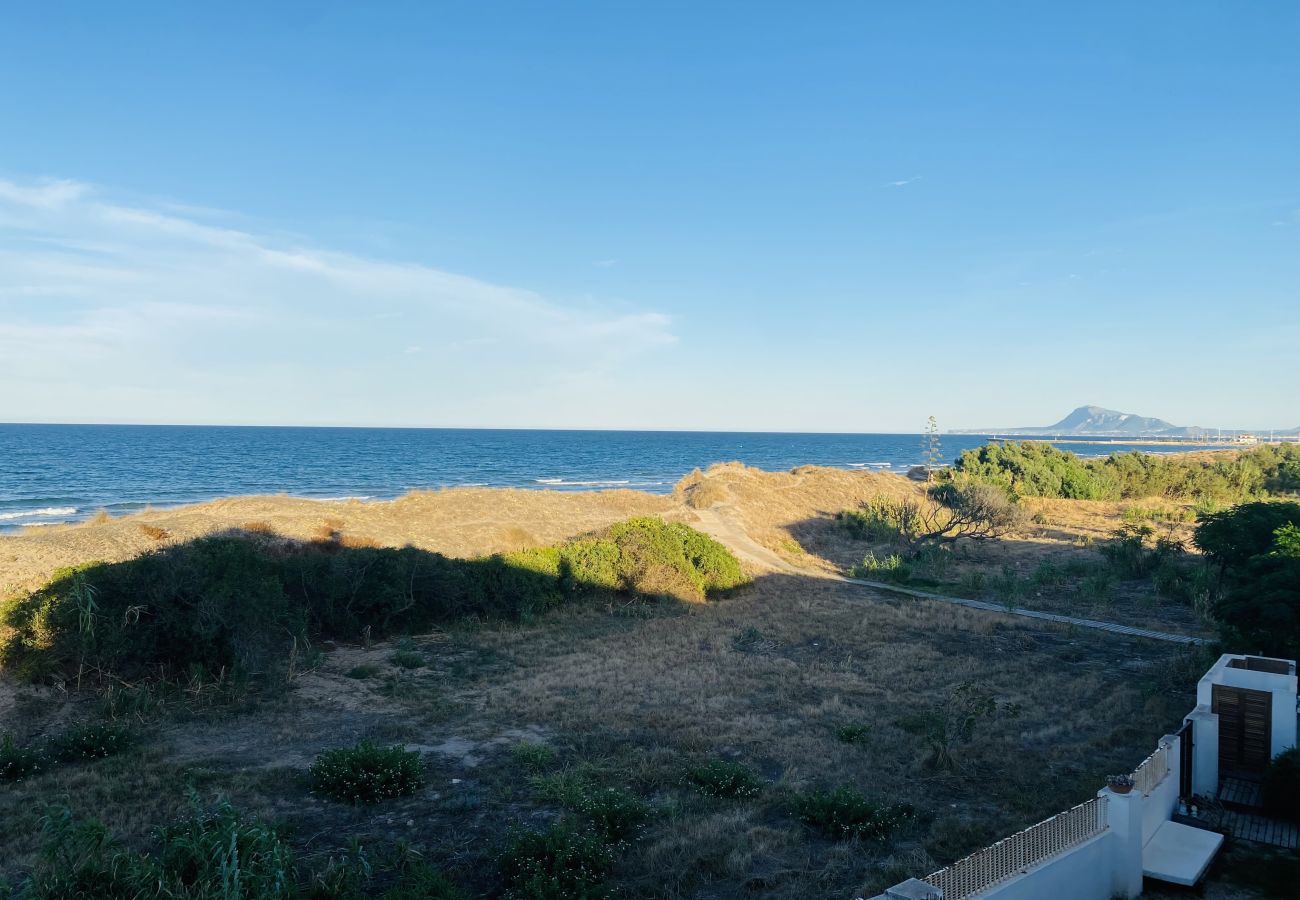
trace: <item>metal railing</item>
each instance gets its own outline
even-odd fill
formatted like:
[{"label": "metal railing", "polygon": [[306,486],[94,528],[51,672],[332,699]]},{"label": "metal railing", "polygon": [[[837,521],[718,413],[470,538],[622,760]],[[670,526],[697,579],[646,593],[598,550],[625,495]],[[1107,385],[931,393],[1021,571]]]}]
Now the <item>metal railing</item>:
[{"label": "metal railing", "polygon": [[1136,768],[1132,776],[1135,782],[1134,787],[1145,796],[1149,795],[1161,781],[1165,778],[1169,771],[1168,758],[1168,750],[1165,746],[1161,745]]},{"label": "metal railing", "polygon": [[1108,829],[1106,797],[1097,797],[1023,830],[926,877],[924,881],[942,890],[945,900],[964,900],[1025,871],[1032,866],[1086,841]]}]

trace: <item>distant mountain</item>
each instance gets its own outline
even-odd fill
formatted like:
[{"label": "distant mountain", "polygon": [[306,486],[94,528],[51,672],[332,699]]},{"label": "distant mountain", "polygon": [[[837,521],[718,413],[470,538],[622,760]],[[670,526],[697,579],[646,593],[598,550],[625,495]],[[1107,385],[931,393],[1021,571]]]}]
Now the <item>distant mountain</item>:
[{"label": "distant mountain", "polygon": [[994,429],[968,430],[967,433],[978,433],[1008,435],[1042,436],[1049,435],[1135,437],[1160,437],[1183,438],[1210,434],[1210,429],[1178,426],[1158,418],[1142,416],[1089,405],[1079,407],[1053,425]]},{"label": "distant mountain", "polygon": [[1079,407],[1053,425],[989,429],[960,429],[952,433],[1018,436],[1095,436],[1099,437],[1197,439],[1233,438],[1241,434],[1252,434],[1266,441],[1270,433],[1274,438],[1300,437],[1300,427],[1283,430],[1258,429],[1254,430],[1208,428],[1196,426],[1177,426],[1161,419],[1120,412],[1096,406],[1089,405]]},{"label": "distant mountain", "polygon": [[1053,425],[1043,428],[1027,428],[1022,431],[1077,435],[1162,435],[1184,430],[1162,419],[1119,412],[1095,406],[1084,406],[1078,408]]}]

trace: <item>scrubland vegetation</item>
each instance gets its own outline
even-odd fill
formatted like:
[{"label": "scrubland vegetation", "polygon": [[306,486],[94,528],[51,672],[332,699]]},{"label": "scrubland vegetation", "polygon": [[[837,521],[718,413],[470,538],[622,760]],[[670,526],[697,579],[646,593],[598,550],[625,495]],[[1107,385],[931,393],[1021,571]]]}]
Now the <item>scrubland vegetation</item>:
[{"label": "scrubland vegetation", "polygon": [[1136,452],[1115,453],[1102,458],[1084,459],[1043,442],[1005,442],[963,452],[953,466],[959,477],[1007,486],[1021,496],[1048,497],[1082,500],[1110,500],[1159,497],[1192,501],[1211,506],[1237,503],[1271,494],[1300,493],[1300,444],[1269,445],[1238,453],[1213,452],[1198,454],[1159,455]]},{"label": "scrubland vegetation", "polygon": [[1268,632],[1230,609],[1239,586],[1274,571],[1296,542],[1285,502],[1214,512],[1171,494],[1092,504],[1033,496],[1011,482],[962,476],[932,489],[887,476],[808,469],[782,474],[727,467],[688,478],[679,494],[685,511],[720,509],[808,572],[761,572],[751,581],[727,547],[681,522],[636,517],[541,547],[521,536],[502,541],[515,548],[486,556],[389,545],[334,517],[285,530],[273,525],[189,536],[180,518],[159,520],[160,538],[116,523],[150,543],[142,556],[76,567],[0,605],[0,875],[22,897],[333,898],[858,896],[925,872],[1090,796],[1107,774],[1130,770],[1184,714],[1213,649],[1180,648],[900,597],[813,577],[829,569],[1042,608],[1147,618],[1170,630],[1236,627],[1236,641]]}]

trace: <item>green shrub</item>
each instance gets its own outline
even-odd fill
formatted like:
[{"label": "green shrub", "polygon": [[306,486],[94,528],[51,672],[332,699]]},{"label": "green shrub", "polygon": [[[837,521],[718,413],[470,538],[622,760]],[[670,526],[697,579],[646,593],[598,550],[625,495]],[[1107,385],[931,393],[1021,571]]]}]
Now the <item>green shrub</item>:
[{"label": "green shrub", "polygon": [[360,680],[366,679],[377,675],[382,671],[380,667],[372,664],[361,664],[351,668],[346,674],[350,678]]},{"label": "green shrub", "polygon": [[1262,797],[1266,808],[1272,815],[1293,821],[1300,821],[1300,749],[1292,747],[1286,750],[1270,761],[1265,772],[1262,788]]},{"label": "green shrub", "polygon": [[557,756],[556,752],[552,747],[541,743],[522,741],[512,746],[511,751],[513,757],[520,766],[530,772],[537,772],[554,764]]},{"label": "green shrub", "polygon": [[589,792],[576,803],[576,811],[583,815],[606,841],[615,845],[624,845],[636,839],[651,817],[652,807],[642,799],[629,792],[611,788]]},{"label": "green shrub", "polygon": [[1122,578],[1136,578],[1144,576],[1149,570],[1152,560],[1145,547],[1145,539],[1151,532],[1145,527],[1127,526],[1116,531],[1110,540],[1098,547],[1099,551],[1114,571]]},{"label": "green shrub", "polygon": [[858,722],[845,722],[834,727],[833,731],[837,739],[843,743],[856,744],[865,743],[870,734],[871,728],[869,724]]},{"label": "green shrub", "polygon": [[861,563],[852,567],[849,574],[853,577],[871,580],[884,580],[897,583],[905,583],[911,578],[911,568],[904,560],[902,556],[896,553],[890,554],[882,559],[877,557],[870,550],[864,557]]},{"label": "green shrub", "polygon": [[[1138,452],[1115,453],[1103,458],[1085,460],[1043,442],[1018,442],[1010,441],[963,452],[953,465],[956,476],[1011,487],[1020,495],[1080,499],[1114,499],[1160,497],[1193,502],[1209,509],[1221,503],[1235,503],[1260,497],[1269,492],[1281,495],[1300,491],[1300,447],[1290,444],[1262,447],[1238,453],[1215,453],[1212,458],[1158,455]],[[1170,515],[1186,521],[1185,513]],[[1143,517],[1140,510],[1130,516]]]},{"label": "green shrub", "polygon": [[193,884],[221,885],[226,897],[292,897],[298,880],[293,851],[283,840],[276,829],[257,819],[246,818],[228,804],[222,804],[212,813],[197,813],[160,829],[159,836],[162,845],[157,859],[164,871],[175,874],[183,882]]},{"label": "green shrub", "polygon": [[401,869],[398,883],[384,892],[381,896],[381,900],[465,900],[467,895],[439,870],[420,862],[405,864]]},{"label": "green shrub", "polygon": [[1194,534],[1193,542],[1208,558],[1225,568],[1242,567],[1253,557],[1269,553],[1273,547],[1278,529],[1291,525],[1300,525],[1300,503],[1286,502],[1251,502],[1203,517]]},{"label": "green shrub", "polygon": [[339,857],[329,858],[313,872],[301,863],[277,829],[258,819],[244,816],[224,803],[211,812],[196,808],[189,816],[158,829],[156,844],[148,854],[119,846],[100,822],[75,820],[68,808],[53,808],[42,818],[42,846],[35,867],[14,896],[30,900],[341,900],[380,895],[387,900],[462,900],[464,895],[436,870],[406,857],[382,868],[392,886],[381,894],[374,882],[378,867],[358,843]]},{"label": "green shrub", "polygon": [[453,559],[419,549],[349,546],[335,542],[298,543],[245,532],[221,534],[157,548],[128,561],[60,570],[46,587],[0,605],[0,668],[30,680],[57,676],[69,681],[90,670],[109,681],[164,678],[192,682],[281,683],[292,660],[319,640],[354,640],[416,631],[459,619],[521,619],[568,602],[620,592],[641,596],[700,600],[746,583],[737,560],[721,544],[683,524],[641,517],[612,527],[598,537],[552,547],[470,560]]},{"label": "green shrub", "polygon": [[419,652],[407,650],[399,650],[390,655],[389,659],[392,664],[400,668],[412,670],[421,668],[428,664],[426,658]]},{"label": "green shrub", "polygon": [[688,769],[683,780],[705,795],[722,798],[750,798],[758,796],[762,789],[764,783],[757,773],[742,763],[721,759],[713,759]]},{"label": "green shrub", "polygon": [[614,863],[614,850],[597,834],[579,829],[571,823],[561,822],[544,831],[518,831],[512,834],[497,860],[504,887],[502,896],[508,900],[591,900],[608,897],[611,892],[603,885]]},{"label": "green shrub", "polygon": [[906,504],[878,495],[862,503],[857,509],[841,511],[836,516],[837,524],[849,537],[860,540],[885,541],[899,540],[906,536],[909,513]]},{"label": "green shrub", "polygon": [[41,753],[34,749],[15,746],[12,735],[6,734],[0,742],[0,783],[15,782],[39,773],[45,766],[45,760]]},{"label": "green shrub", "polygon": [[884,804],[870,800],[850,787],[843,786],[829,791],[817,791],[796,795],[793,801],[794,813],[800,821],[837,839],[857,838],[880,841],[886,840],[898,830],[916,820],[914,810],[906,804]]},{"label": "green shrub", "polygon": [[364,740],[352,747],[338,748],[321,753],[309,770],[313,790],[339,801],[363,804],[371,804],[413,793],[424,785],[424,776],[419,754],[396,746],[380,747]]},{"label": "green shrub", "polygon": [[102,722],[77,726],[55,737],[50,744],[50,755],[57,759],[66,762],[104,758],[121,752],[136,744],[135,735],[129,727],[120,723]]},{"label": "green shrub", "polygon": [[1290,552],[1290,529],[1300,524],[1300,503],[1247,503],[1207,517],[1197,528],[1193,541],[1213,561],[1219,564],[1221,587],[1209,602],[1223,641],[1233,647],[1291,659],[1300,653],[1300,556]]},{"label": "green shrub", "polygon": [[122,849],[113,842],[107,829],[99,822],[77,822],[66,807],[48,811],[41,821],[41,852],[34,870],[18,891],[18,896],[37,900],[164,900],[163,884],[168,880],[158,864],[148,856]]}]

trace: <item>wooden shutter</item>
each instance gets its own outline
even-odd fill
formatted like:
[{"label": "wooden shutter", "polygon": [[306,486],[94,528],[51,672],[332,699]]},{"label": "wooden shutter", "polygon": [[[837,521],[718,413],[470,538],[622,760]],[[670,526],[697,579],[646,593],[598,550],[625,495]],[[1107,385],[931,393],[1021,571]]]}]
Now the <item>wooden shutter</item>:
[{"label": "wooden shutter", "polygon": [[1219,767],[1224,775],[1261,773],[1270,759],[1271,741],[1271,711],[1272,699],[1270,693],[1248,689],[1214,685],[1212,691],[1212,709],[1219,717]]}]

